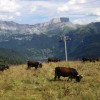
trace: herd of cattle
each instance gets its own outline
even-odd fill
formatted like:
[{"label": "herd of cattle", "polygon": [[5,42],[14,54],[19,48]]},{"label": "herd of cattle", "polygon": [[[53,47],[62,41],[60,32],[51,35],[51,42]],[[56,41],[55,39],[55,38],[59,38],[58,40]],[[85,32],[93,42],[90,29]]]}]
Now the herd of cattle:
[{"label": "herd of cattle", "polygon": [[[54,80],[58,80],[56,79],[60,80],[60,76],[64,77],[68,77],[68,81],[67,79],[68,82],[70,78],[71,80],[74,79],[78,82],[80,82],[82,77],[82,75],[79,75],[76,69],[72,68],[62,67],[56,67],[55,70],[55,75]],[[31,68],[31,67],[35,67],[35,69],[40,68],[42,68],[42,63],[33,61],[27,61],[27,70]],[[92,62],[99,61],[98,59],[92,59],[86,58],[82,58],[82,60],[83,62],[88,61]],[[58,62],[61,60],[58,58],[48,58],[48,62]],[[5,71],[3,70],[9,69],[9,66],[7,65],[0,65],[0,71]]]},{"label": "herd of cattle", "polygon": [[99,58],[95,58],[91,57],[87,58],[88,57],[83,57],[82,60],[84,62],[89,61],[90,62],[94,62],[99,61]]}]

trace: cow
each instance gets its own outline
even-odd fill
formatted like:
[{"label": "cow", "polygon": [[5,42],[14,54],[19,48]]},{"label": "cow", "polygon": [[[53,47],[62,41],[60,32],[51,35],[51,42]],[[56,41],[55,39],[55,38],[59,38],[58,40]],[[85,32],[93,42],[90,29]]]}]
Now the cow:
[{"label": "cow", "polygon": [[7,69],[9,69],[9,66],[7,65],[0,65],[0,71],[2,71],[2,72]]},{"label": "cow", "polygon": [[82,75],[79,75],[77,71],[75,71],[77,70],[73,68],[61,67],[56,67],[55,70],[55,75],[54,80],[58,79],[56,78],[60,79],[60,76],[67,77],[68,77],[68,81],[67,79],[68,82],[70,78],[72,82],[72,79],[76,79],[77,82],[80,82],[82,77]]},{"label": "cow", "polygon": [[83,62],[88,61],[89,61],[89,58],[83,57],[82,60]]},{"label": "cow", "polygon": [[61,60],[58,58],[48,58],[48,62],[59,62]]},{"label": "cow", "polygon": [[82,60],[84,62],[88,61],[91,62],[99,61],[99,58],[88,57],[90,58],[83,57]]},{"label": "cow", "polygon": [[36,70],[38,67],[42,68],[42,63],[31,61],[27,61],[27,69],[30,69],[31,67],[35,67]]}]

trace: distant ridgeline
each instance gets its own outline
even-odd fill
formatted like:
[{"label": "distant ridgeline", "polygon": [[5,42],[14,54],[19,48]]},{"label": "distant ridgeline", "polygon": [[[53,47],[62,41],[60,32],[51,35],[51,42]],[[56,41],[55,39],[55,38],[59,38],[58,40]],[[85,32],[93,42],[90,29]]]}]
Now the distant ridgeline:
[{"label": "distant ridgeline", "polygon": [[100,57],[100,22],[92,23],[91,23],[87,25],[76,25],[70,22],[69,18],[63,17],[61,18],[55,18],[51,20],[48,22],[32,25],[21,24],[13,23],[15,22],[0,21],[0,63],[5,62],[3,63],[8,63],[13,64],[26,62],[24,61],[28,60],[32,60],[36,59],[39,60],[46,59],[49,57],[57,57],[63,59],[65,59],[64,50],[64,43],[62,42],[58,42],[61,40],[61,36],[64,34],[70,37],[72,39],[68,41],[67,40],[68,58],[70,60],[75,60],[80,59],[83,57]]}]

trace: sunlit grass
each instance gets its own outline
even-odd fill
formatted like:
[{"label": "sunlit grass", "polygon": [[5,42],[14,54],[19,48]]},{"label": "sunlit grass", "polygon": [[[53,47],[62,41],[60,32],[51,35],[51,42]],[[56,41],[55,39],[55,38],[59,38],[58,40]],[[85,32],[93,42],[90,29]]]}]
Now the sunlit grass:
[{"label": "sunlit grass", "polygon": [[[74,61],[72,62],[67,62],[49,63],[43,63],[43,68],[38,68],[37,70],[34,68],[29,69],[31,70],[26,70],[27,66],[28,65],[10,66],[10,69],[3,71],[5,72],[0,72],[0,100],[100,100],[100,62],[92,63],[86,62],[88,63],[77,62],[79,61]],[[64,67],[62,66],[68,67],[72,67],[76,69],[79,73],[84,75],[84,77],[80,83],[75,82],[75,80],[67,82],[67,78],[65,78],[61,77],[61,81],[54,81],[54,71],[56,66],[59,66]]]}]

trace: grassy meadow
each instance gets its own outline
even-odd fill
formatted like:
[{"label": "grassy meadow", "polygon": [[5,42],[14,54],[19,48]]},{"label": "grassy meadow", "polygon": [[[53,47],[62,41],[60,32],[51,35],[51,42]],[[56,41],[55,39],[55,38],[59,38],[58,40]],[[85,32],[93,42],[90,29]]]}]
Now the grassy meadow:
[{"label": "grassy meadow", "polygon": [[[84,63],[77,61],[73,61],[71,62],[66,62],[48,63],[43,63],[43,67],[36,70],[33,68],[26,70],[27,66],[26,64],[22,65],[10,66],[10,69],[3,71],[5,72],[0,72],[0,100],[100,100],[100,62],[93,63],[88,62]],[[58,66],[72,67],[75,68],[79,73],[84,75],[83,79],[79,83],[74,80],[68,82],[66,81],[68,77],[66,78],[61,77],[61,80],[59,81],[54,81],[54,68]]]}]

